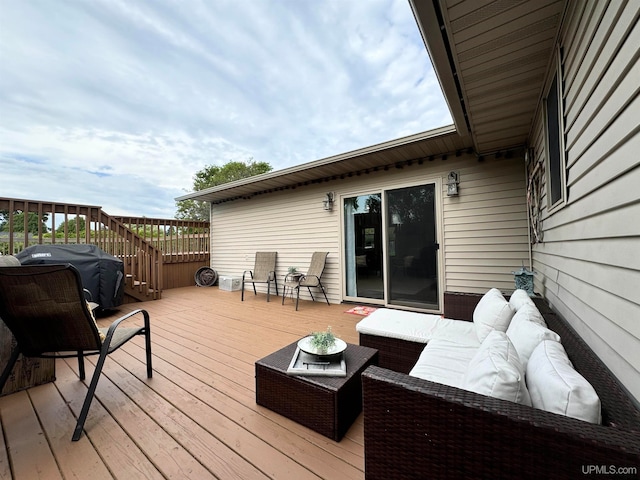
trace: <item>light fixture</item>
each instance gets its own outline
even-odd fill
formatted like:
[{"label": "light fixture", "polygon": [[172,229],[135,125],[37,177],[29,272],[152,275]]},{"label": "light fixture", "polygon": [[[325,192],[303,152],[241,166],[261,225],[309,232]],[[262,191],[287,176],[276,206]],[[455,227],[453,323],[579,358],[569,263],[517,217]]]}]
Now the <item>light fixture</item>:
[{"label": "light fixture", "polygon": [[447,196],[458,196],[459,173],[455,171],[451,171],[448,175],[447,190]]},{"label": "light fixture", "polygon": [[523,264],[520,270],[511,272],[514,276],[515,280],[515,288],[525,290],[529,295],[531,297],[535,296],[534,289],[534,272],[527,269]]},{"label": "light fixture", "polygon": [[332,211],[333,207],[334,199],[334,193],[332,192],[327,192],[323,201],[323,207],[325,211]]}]

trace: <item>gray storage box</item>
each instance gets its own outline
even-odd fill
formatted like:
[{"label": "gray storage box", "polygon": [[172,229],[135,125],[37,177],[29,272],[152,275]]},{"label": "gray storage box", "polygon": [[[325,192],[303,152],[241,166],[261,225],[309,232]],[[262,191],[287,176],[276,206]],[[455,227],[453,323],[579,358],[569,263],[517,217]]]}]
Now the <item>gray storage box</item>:
[{"label": "gray storage box", "polygon": [[242,282],[242,277],[228,276],[220,276],[218,281],[220,290],[229,291],[240,291]]}]

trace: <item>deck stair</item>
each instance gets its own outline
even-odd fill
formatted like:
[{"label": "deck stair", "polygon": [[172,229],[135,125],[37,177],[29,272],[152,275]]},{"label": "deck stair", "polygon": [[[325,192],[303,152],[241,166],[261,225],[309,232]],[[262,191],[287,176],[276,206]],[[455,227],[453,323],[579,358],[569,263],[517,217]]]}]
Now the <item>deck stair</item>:
[{"label": "deck stair", "polygon": [[[139,301],[160,299],[162,294],[162,251],[119,218],[109,215],[98,206],[76,205],[40,202],[5,198],[0,198],[0,209],[9,228],[7,237],[0,236],[0,254],[15,254],[30,245],[37,244],[92,244],[123,261],[125,281],[125,295]],[[33,223],[37,215],[38,232],[34,233],[29,223]],[[20,215],[27,211],[30,215]],[[19,224],[23,218],[25,225]],[[48,227],[47,223],[51,223],[50,232]]]},{"label": "deck stair", "polygon": [[94,244],[106,252],[122,260],[124,264],[125,294],[129,300],[142,301],[160,299],[165,286],[170,289],[191,283],[195,269],[209,264],[209,223],[189,220],[114,216],[108,214],[99,206],[69,204],[0,197],[0,254],[16,254],[28,246],[36,244]]}]

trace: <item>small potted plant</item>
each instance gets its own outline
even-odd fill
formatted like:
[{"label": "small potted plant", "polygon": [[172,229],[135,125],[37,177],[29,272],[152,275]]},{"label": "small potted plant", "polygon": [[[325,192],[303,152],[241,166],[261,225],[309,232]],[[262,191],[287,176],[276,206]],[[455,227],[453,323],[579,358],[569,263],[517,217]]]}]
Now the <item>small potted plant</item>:
[{"label": "small potted plant", "polygon": [[317,353],[323,355],[327,353],[336,343],[336,337],[332,332],[330,325],[325,332],[312,332],[310,343],[316,349]]},{"label": "small potted plant", "polygon": [[293,266],[289,266],[291,267],[288,267],[288,273],[287,277],[291,280],[296,281],[303,275],[297,271],[297,267]]}]

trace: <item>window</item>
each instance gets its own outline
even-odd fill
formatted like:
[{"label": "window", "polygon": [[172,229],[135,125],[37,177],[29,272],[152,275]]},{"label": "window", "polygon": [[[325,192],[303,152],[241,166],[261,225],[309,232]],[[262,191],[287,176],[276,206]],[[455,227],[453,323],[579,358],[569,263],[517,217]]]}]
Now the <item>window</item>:
[{"label": "window", "polygon": [[563,118],[561,80],[558,78],[560,70],[559,67],[554,75],[548,90],[545,105],[545,124],[547,159],[547,189],[548,205],[550,209],[565,203],[565,193],[566,189],[565,184],[565,157],[563,135]]}]

